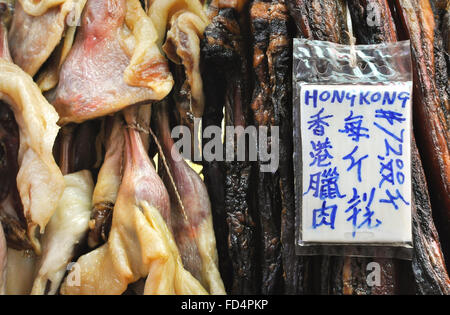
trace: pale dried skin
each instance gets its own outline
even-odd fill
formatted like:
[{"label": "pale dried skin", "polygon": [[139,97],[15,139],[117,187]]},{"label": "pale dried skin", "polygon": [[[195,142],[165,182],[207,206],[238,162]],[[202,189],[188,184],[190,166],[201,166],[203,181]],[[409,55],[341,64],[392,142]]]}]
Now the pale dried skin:
[{"label": "pale dried skin", "polygon": [[21,1],[16,1],[15,11],[9,35],[9,43],[12,57],[15,63],[33,77],[39,69],[49,57],[62,38],[65,27],[65,18],[79,1],[75,0],[68,0],[59,6],[50,8],[49,10],[44,11],[42,15],[34,16],[27,14],[21,5]]},{"label": "pale dried skin", "polygon": [[2,225],[0,223],[0,295],[5,295],[6,278],[7,258],[7,246],[5,237],[3,231]]},{"label": "pale dried skin", "polygon": [[199,0],[147,0],[148,6],[148,14],[151,20],[152,20],[157,32],[157,42],[158,46],[162,45],[164,39],[168,24],[172,17],[172,15],[181,10],[185,10],[193,13],[201,19],[204,23],[208,24],[209,22],[208,17],[207,17]]},{"label": "pale dried skin", "polygon": [[108,239],[104,232],[105,232],[107,222],[110,215],[109,211],[111,211],[116,201],[122,177],[123,158],[125,142],[124,135],[124,127],[120,113],[116,114],[113,119],[112,128],[107,140],[106,147],[106,152],[103,164],[100,169],[94,191],[92,201],[94,207],[92,219],[89,224],[91,229],[88,239],[88,245],[93,248],[98,245],[100,241]]},{"label": "pale dried skin", "polygon": [[19,251],[9,248],[8,249],[8,259],[6,279],[6,295],[28,295],[31,291],[33,283],[35,267],[36,256],[30,251]]},{"label": "pale dried skin", "polygon": [[65,33],[64,38],[60,43],[55,49],[50,57],[49,56],[50,61],[48,66],[41,70],[38,77],[36,81],[41,90],[44,92],[48,91],[54,88],[58,84],[59,78],[59,73],[62,65],[70,51],[72,47],[75,37],[76,28],[76,24],[80,20],[82,12],[87,0],[79,0],[74,2],[74,6],[71,12],[74,15],[68,15],[72,18],[70,26],[66,29]]},{"label": "pale dried skin", "polygon": [[20,145],[18,157],[19,169],[17,177],[17,185],[23,205],[25,218],[27,219],[29,237],[36,252],[40,254],[40,245],[36,235],[39,226],[43,234],[46,225],[55,211],[64,188],[64,180],[60,170],[53,159],[52,148],[59,129],[57,124],[58,116],[54,109],[46,100],[32,78],[15,65],[0,58],[0,99],[10,105],[14,113],[15,119],[19,127],[20,137]]},{"label": "pale dried skin", "polygon": [[[199,176],[185,161],[178,153],[177,150],[172,150],[174,143],[170,135],[168,117],[166,112],[161,113],[159,109],[157,118],[161,135],[161,143],[165,159],[168,165],[171,178],[164,176],[166,186],[172,186],[172,178],[176,191],[175,196],[172,196],[172,219],[171,226],[186,269],[190,271],[211,294],[226,294],[223,282],[218,269],[218,256],[216,246],[216,241],[213,227],[210,202],[207,190],[205,185]],[[174,195],[174,189],[170,189],[171,194]],[[162,103],[157,105],[164,106]]]},{"label": "pale dried skin", "polygon": [[66,187],[60,200],[58,208],[47,226],[46,231],[42,239],[42,255],[39,259],[37,276],[36,276],[31,294],[38,295],[46,294],[47,282],[50,282],[48,294],[51,295],[56,294],[60,284],[63,279],[67,267],[73,257],[75,247],[84,237],[88,229],[88,222],[91,214],[92,204],[92,194],[94,185],[91,174],[87,169],[82,171],[64,176]]},{"label": "pale dried skin", "polygon": [[103,165],[100,170],[94,191],[92,202],[94,206],[100,203],[106,203],[108,202],[114,204],[117,198],[117,194],[121,182],[122,176],[121,172],[123,160],[123,154],[125,142],[124,135],[124,126],[120,116],[115,115],[112,130],[106,145],[107,148]]},{"label": "pale dried skin", "polygon": [[200,69],[200,41],[203,37],[203,33],[207,25],[203,19],[192,12],[186,11],[179,11],[171,17],[170,28],[167,35],[165,44],[163,48],[168,58],[176,64],[182,64],[185,70],[186,80],[185,84],[189,89],[189,97],[187,104],[181,109],[184,116],[189,111],[196,117],[201,117],[203,114],[204,105],[203,84]]},{"label": "pale dried skin", "polygon": [[90,0],[86,5],[83,15],[80,29],[73,46],[61,69],[59,83],[56,92],[56,98],[53,103],[61,116],[61,123],[80,122],[116,112],[130,105],[150,100],[159,100],[165,97],[170,91],[173,85],[173,80],[168,68],[167,62],[155,44],[156,36],[152,22],[145,14],[138,0]]},{"label": "pale dried skin", "polygon": [[50,9],[58,5],[62,4],[66,2],[70,2],[72,0],[16,0],[16,2],[20,2],[21,5],[24,9],[27,14],[35,16],[40,16],[47,12]]},{"label": "pale dried skin", "polygon": [[80,276],[80,286],[71,286],[67,280],[60,291],[64,294],[120,294],[125,291],[128,285],[148,275],[145,291],[146,294],[165,294],[172,293],[181,294],[206,293],[200,284],[182,267],[181,260],[171,235],[163,218],[169,216],[169,199],[166,189],[159,178],[143,148],[138,132],[133,129],[126,129],[126,158],[123,179],[119,191],[114,209],[111,231],[107,243],[93,251],[81,257],[78,261]]}]

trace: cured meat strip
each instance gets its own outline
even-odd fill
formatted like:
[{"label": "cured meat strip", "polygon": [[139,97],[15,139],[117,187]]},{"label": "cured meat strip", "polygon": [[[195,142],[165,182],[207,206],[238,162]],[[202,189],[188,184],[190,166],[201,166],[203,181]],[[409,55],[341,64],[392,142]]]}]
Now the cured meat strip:
[{"label": "cured meat strip", "polygon": [[290,13],[294,19],[299,35],[306,38],[325,41],[329,41],[337,43],[346,44],[350,43],[347,31],[346,6],[345,1],[341,0],[286,0]]},{"label": "cured meat strip", "polygon": [[[261,257],[262,279],[261,293],[266,294],[274,294],[280,285],[282,264],[281,257],[280,230],[281,199],[279,181],[279,172],[261,172],[261,162],[257,162],[254,169],[257,185],[255,191],[260,224],[262,253]],[[273,73],[269,74],[268,50],[271,31],[278,31],[271,28],[275,19],[280,24],[280,16],[275,16],[275,4],[268,2],[256,1],[252,3],[250,10],[251,31],[254,35],[253,42],[253,71],[256,79],[251,106],[254,114],[255,127],[267,127],[270,133],[272,126],[279,125],[278,116],[280,112],[276,112],[271,97],[272,86],[270,80]],[[273,145],[269,140],[266,148],[269,153]],[[273,44],[270,48],[274,50]],[[271,66],[273,66],[271,58]]]},{"label": "cured meat strip", "polygon": [[56,89],[56,96],[53,103],[61,116],[60,123],[79,122],[116,112],[130,105],[150,100],[159,100],[165,97],[170,91],[173,85],[173,80],[168,68],[168,64],[155,43],[157,35],[151,20],[146,16],[138,0],[88,0],[83,14],[80,30],[76,37],[74,44],[61,69],[59,83]]},{"label": "cured meat strip", "polygon": [[112,118],[107,118],[107,127],[109,131],[107,138],[105,159],[99,173],[93,196],[93,209],[91,219],[89,223],[90,229],[88,240],[88,245],[93,248],[107,241],[111,225],[112,213],[121,181],[122,177],[123,152],[125,143],[124,134],[124,127],[121,116],[117,114]]},{"label": "cured meat strip", "polygon": [[171,199],[171,223],[172,231],[185,267],[192,275],[196,277],[207,291],[211,294],[225,294],[224,286],[218,268],[218,259],[211,212],[211,206],[206,187],[199,176],[184,160],[174,148],[174,143],[170,133],[167,103],[156,104],[159,108],[155,109],[159,135],[164,160],[168,167],[163,177]]},{"label": "cured meat strip", "polygon": [[55,162],[52,153],[52,147],[59,129],[57,125],[58,116],[54,109],[42,95],[39,89],[30,76],[22,71],[19,67],[4,58],[7,50],[4,46],[0,56],[0,99],[9,105],[13,112],[19,128],[20,138],[20,144],[18,157],[19,171],[17,177],[17,184],[24,210],[24,215],[27,221],[28,235],[36,252],[40,254],[40,245],[37,236],[39,229],[42,233],[55,210],[64,187],[64,182],[61,172]]},{"label": "cured meat strip", "polygon": [[[345,258],[341,257],[332,258],[325,256],[318,257],[314,259],[307,257],[303,257],[298,259],[297,267],[293,270],[291,261],[295,261],[295,249],[293,244],[290,248],[288,242],[295,239],[295,214],[286,211],[286,216],[283,215],[282,235],[286,235],[284,254],[284,265],[290,273],[290,278],[287,279],[286,285],[290,287],[290,292],[295,293],[309,293],[313,291],[324,294],[337,289],[329,286],[333,285],[339,288],[343,286],[339,283],[343,278],[342,270]],[[315,0],[311,1],[297,0],[286,0],[286,4],[290,14],[294,21],[297,28],[297,36],[310,39],[335,42],[342,44],[349,44],[349,39],[347,24],[347,19],[345,3],[340,0]],[[320,284],[318,288],[313,286],[316,284],[309,281],[320,279]],[[356,259],[353,263],[360,264]],[[333,271],[329,268],[337,268]],[[280,166],[283,164],[280,159]],[[280,158],[282,158],[281,151],[280,152]],[[293,201],[289,201],[291,205]]]},{"label": "cured meat strip", "polygon": [[[225,106],[225,126],[244,127],[248,124],[249,119],[248,70],[246,58],[246,52],[243,40],[244,26],[239,24],[239,14],[235,6],[221,8],[205,31],[205,44],[203,48],[204,57],[210,60],[214,58],[216,63],[222,63],[222,69],[227,69],[224,74],[224,86],[225,94],[222,102]],[[225,166],[225,199],[224,203],[229,232],[228,241],[229,253],[233,266],[233,281],[231,293],[236,294],[253,294],[257,292],[256,275],[255,234],[255,224],[253,220],[253,214],[249,204],[250,196],[250,180],[251,166],[250,162],[226,161]],[[237,138],[241,135],[225,134],[227,139]],[[237,143],[235,140],[233,150],[236,155]],[[223,6],[229,4],[224,1]]]},{"label": "cured meat strip", "polygon": [[88,223],[92,208],[91,204],[92,200],[93,182],[91,174],[87,169],[79,172],[70,174],[64,176],[66,187],[60,201],[57,209],[55,213],[52,217],[42,238],[42,255],[39,257],[37,266],[38,270],[32,289],[31,294],[38,295],[48,294],[52,295],[56,294],[66,272],[68,264],[73,259],[75,246],[84,238],[88,228]]},{"label": "cured meat strip", "polygon": [[413,255],[412,266],[415,278],[415,282],[416,292],[422,294],[450,294],[450,280],[446,269],[444,260],[439,241],[439,236],[433,223],[432,210],[428,192],[428,188],[416,144],[413,138],[412,153],[412,182],[414,201],[412,210],[413,226],[414,256]]},{"label": "cured meat strip", "polygon": [[396,6],[402,18],[403,24],[408,33],[411,43],[413,55],[414,75],[416,83],[414,87],[414,119],[415,133],[430,191],[434,214],[444,251],[444,255],[450,255],[450,174],[449,127],[447,118],[445,113],[448,111],[440,100],[438,87],[435,80],[436,76],[436,67],[434,55],[435,27],[432,10],[429,1],[404,0],[397,0]]},{"label": "cured meat strip", "polygon": [[[414,254],[412,267],[415,277],[416,285],[418,293],[432,293],[437,294],[443,292],[436,289],[435,283],[441,283],[441,288],[448,277],[439,243],[439,239],[436,231],[434,225],[428,192],[427,184],[413,134],[411,155],[412,161],[412,176],[414,200],[413,209],[413,222]],[[362,36],[356,39],[362,44],[373,44],[383,42],[393,42],[397,40],[395,26],[386,1],[367,2],[363,4],[359,1],[349,1],[349,6],[353,21],[355,30],[358,29],[357,36]],[[371,28],[367,23],[363,24],[364,18],[367,18],[369,4],[375,8],[379,8],[383,13],[379,16],[380,22],[380,26],[374,25]],[[401,285],[398,283],[394,284],[397,288]],[[427,292],[425,288],[434,288]],[[423,224],[426,224],[426,229],[423,228]]]},{"label": "cured meat strip", "polygon": [[[54,5],[37,10],[32,10],[31,13],[23,9],[23,4],[30,6],[34,4],[29,1],[15,1],[15,10],[9,35],[9,41],[11,52],[14,62],[33,77],[39,69],[49,57],[62,38],[65,27],[65,19],[79,0],[60,0]],[[44,3],[46,1],[38,1],[37,5]]]},{"label": "cured meat strip", "polygon": [[444,44],[443,35],[444,30],[442,27],[444,14],[445,14],[446,5],[450,7],[447,3],[449,1],[435,0],[431,0],[430,2],[434,16],[434,54],[435,74],[436,88],[438,89],[441,106],[447,125],[447,129],[450,125],[450,121],[449,86],[449,75],[448,68],[449,64],[447,62],[449,57],[446,53]]},{"label": "cured meat strip", "polygon": [[270,15],[269,32],[269,43],[267,55],[271,89],[271,101],[273,105],[275,124],[280,127],[279,154],[279,185],[281,196],[281,242],[284,288],[284,294],[305,294],[309,290],[304,270],[308,268],[309,259],[295,254],[295,209],[293,169],[292,119],[291,86],[291,57],[292,53],[289,30],[289,18],[285,1],[273,1]]},{"label": "cured meat strip", "polygon": [[[206,143],[214,136],[222,139],[222,129],[217,129],[217,127],[222,125],[223,117],[223,110],[226,86],[226,82],[222,74],[223,65],[220,58],[211,50],[212,46],[207,43],[213,43],[217,32],[212,26],[206,29],[202,43],[201,61],[202,73],[202,77],[204,84],[205,103],[209,105],[205,109],[202,119],[202,127],[203,143]],[[225,173],[224,162],[220,159],[216,159],[208,160],[204,158],[202,163],[203,167],[202,171],[210,199],[212,215],[219,259],[219,269],[227,291],[230,291],[232,279],[232,266],[228,251],[228,226],[226,222],[225,199]],[[208,129],[216,128],[216,134],[208,135],[204,132]]]},{"label": "cured meat strip", "polygon": [[172,236],[165,222],[170,217],[170,208],[169,197],[165,188],[157,174],[145,151],[138,131],[129,127],[125,132],[125,157],[124,172],[114,209],[111,229],[108,240],[105,244],[93,251],[83,256],[78,260],[80,275],[80,286],[71,286],[70,281],[65,281],[60,292],[64,294],[122,294],[126,289],[128,284],[132,283],[143,277],[147,277],[144,294],[202,294],[207,293],[193,276],[183,268],[179,254]]},{"label": "cured meat strip", "polygon": [[352,0],[347,1],[353,25],[353,30],[358,44],[373,44],[396,41],[397,38],[396,29],[387,0],[364,0],[360,1]]}]

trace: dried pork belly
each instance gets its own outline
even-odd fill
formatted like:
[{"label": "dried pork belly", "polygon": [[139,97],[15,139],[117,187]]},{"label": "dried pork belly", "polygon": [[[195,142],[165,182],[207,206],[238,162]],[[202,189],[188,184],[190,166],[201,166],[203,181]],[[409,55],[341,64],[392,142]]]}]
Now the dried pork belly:
[{"label": "dried pork belly", "polygon": [[204,105],[203,84],[200,71],[200,41],[203,37],[203,33],[207,25],[204,20],[192,12],[186,11],[179,11],[172,16],[169,29],[165,43],[163,48],[168,58],[176,64],[180,64],[184,66],[186,80],[179,91],[176,91],[176,99],[177,107],[182,119],[192,123],[192,115],[200,118],[203,114]]},{"label": "dried pork belly", "polygon": [[19,128],[20,138],[20,144],[18,157],[19,171],[17,175],[17,186],[23,206],[25,217],[27,221],[29,237],[36,252],[40,254],[40,246],[36,233],[40,228],[42,232],[56,209],[59,199],[64,188],[64,182],[62,174],[55,162],[52,153],[52,148],[59,129],[57,125],[58,116],[53,107],[46,100],[37,86],[29,75],[24,72],[17,66],[2,58],[3,53],[0,57],[0,99],[9,105],[13,112]]},{"label": "dried pork belly", "polygon": [[117,197],[114,209],[111,229],[107,243],[85,255],[78,260],[79,280],[79,287],[70,282],[71,273],[63,284],[61,294],[121,294],[126,290],[128,285],[148,275],[145,290],[145,294],[202,294],[207,293],[194,277],[182,267],[182,263],[173,238],[164,220],[170,216],[170,207],[168,194],[161,180],[158,176],[143,147],[138,130],[128,128],[125,132],[126,147],[124,173]]},{"label": "dried pork belly", "polygon": [[157,37],[156,32],[151,20],[147,17],[138,0],[89,0],[86,5],[82,17],[81,25],[73,46],[60,71],[59,83],[56,89],[54,104],[61,117],[60,123],[79,122],[116,112],[130,105],[150,100],[159,100],[165,97],[170,91],[173,85],[173,80],[166,60],[155,43]]},{"label": "dried pork belly", "polygon": [[56,294],[68,266],[74,254],[75,247],[84,238],[88,228],[88,222],[90,217],[92,206],[92,202],[93,182],[91,174],[87,169],[79,172],[70,174],[64,176],[66,187],[61,198],[57,209],[47,226],[46,231],[42,238],[42,256],[39,257],[37,275],[34,281],[33,288],[31,294]]},{"label": "dried pork belly", "polygon": [[185,268],[190,271],[211,294],[226,294],[223,282],[218,269],[218,257],[211,213],[211,206],[207,190],[199,175],[188,165],[176,150],[172,150],[174,143],[170,133],[168,114],[165,108],[166,103],[161,103],[162,108],[156,110],[161,144],[170,175],[165,172],[163,178],[171,198],[171,225],[176,243],[180,252]]},{"label": "dried pork belly", "polygon": [[91,221],[89,222],[90,230],[88,240],[89,246],[93,248],[106,242],[111,224],[112,212],[117,196],[122,177],[123,152],[125,143],[124,134],[125,127],[118,113],[113,117],[107,117],[106,128],[111,127],[106,145],[106,152],[103,164],[100,169],[94,191],[93,198],[93,209]]},{"label": "dried pork belly", "polygon": [[16,1],[15,10],[9,35],[9,43],[11,52],[14,62],[33,77],[39,69],[49,57],[61,40],[64,32],[66,18],[72,10],[78,8],[84,0],[66,0],[54,1],[53,5],[44,1]]}]

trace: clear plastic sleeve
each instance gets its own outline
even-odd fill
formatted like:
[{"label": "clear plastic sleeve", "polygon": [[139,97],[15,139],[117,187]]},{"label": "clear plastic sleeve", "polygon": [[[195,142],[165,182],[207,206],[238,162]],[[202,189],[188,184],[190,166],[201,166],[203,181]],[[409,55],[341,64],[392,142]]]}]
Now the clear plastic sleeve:
[{"label": "clear plastic sleeve", "polygon": [[[412,240],[392,241],[347,242],[339,241],[306,241],[304,229],[306,225],[302,225],[302,211],[313,211],[303,205],[305,192],[303,172],[307,170],[307,164],[303,165],[302,144],[302,137],[306,132],[302,132],[301,101],[302,90],[309,86],[339,86],[344,87],[353,86],[357,89],[363,89],[367,86],[389,86],[393,88],[407,86],[412,96],[412,71],[409,41],[371,45],[360,45],[354,46],[334,44],[329,42],[300,39],[294,39],[293,52],[293,87],[294,161],[296,216],[296,250],[298,255],[333,255],[383,257],[410,259],[412,254]],[[409,114],[409,130],[412,135],[411,113]],[[411,160],[410,151],[406,159]],[[410,136],[406,141],[411,142]],[[412,106],[411,99],[408,106]],[[410,220],[408,224],[412,224]]]}]

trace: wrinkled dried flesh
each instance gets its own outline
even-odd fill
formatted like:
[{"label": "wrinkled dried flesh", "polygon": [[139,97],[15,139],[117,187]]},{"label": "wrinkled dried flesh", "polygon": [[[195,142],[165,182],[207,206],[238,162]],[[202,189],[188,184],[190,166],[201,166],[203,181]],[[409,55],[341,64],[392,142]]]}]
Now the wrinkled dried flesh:
[{"label": "wrinkled dried flesh", "polygon": [[[260,243],[262,252],[260,261],[261,261],[262,284],[261,289],[262,294],[273,294],[281,281],[281,250],[279,225],[281,209],[281,203],[279,177],[279,173],[266,173],[255,171],[256,183],[255,193],[258,197],[257,202],[261,235]],[[255,80],[255,86],[251,106],[254,115],[254,119],[256,127],[263,126],[270,128],[273,124],[279,125],[275,111],[275,107],[272,101],[272,82],[270,82],[269,65],[272,66],[269,56],[269,45],[271,32],[275,30],[271,28],[272,19],[282,23],[275,15],[277,13],[275,4],[256,1],[251,5],[250,11],[251,27],[254,35],[252,44],[253,48],[253,68]],[[271,151],[271,144],[269,140],[267,149]],[[279,41],[283,38],[279,36]]]},{"label": "wrinkled dried flesh", "polygon": [[65,27],[65,19],[74,6],[75,0],[68,0],[62,5],[53,7],[39,16],[33,16],[26,13],[21,5],[21,1],[16,1],[16,7],[9,35],[9,43],[12,57],[15,63],[33,77],[39,69],[49,57],[62,38]]},{"label": "wrinkled dried flesh", "polygon": [[130,105],[150,100],[159,100],[166,96],[170,91],[173,85],[173,79],[168,69],[168,65],[155,43],[156,35],[152,22],[145,14],[138,0],[91,0],[86,5],[83,15],[80,29],[73,46],[60,71],[59,83],[56,89],[56,97],[53,103],[62,117],[60,123],[75,122],[80,122],[116,112]]},{"label": "wrinkled dried flesh", "polygon": [[415,104],[414,111],[415,133],[429,187],[435,210],[436,224],[440,231],[440,236],[443,244],[450,244],[449,234],[450,228],[450,159],[449,142],[450,138],[449,127],[441,105],[435,78],[435,61],[434,57],[435,23],[429,1],[405,0],[397,0],[396,4],[410,38],[413,55],[413,67],[417,81],[414,86]]},{"label": "wrinkled dried flesh", "polygon": [[210,200],[205,185],[199,176],[184,160],[177,152],[172,152],[174,143],[170,133],[166,103],[155,105],[163,107],[157,110],[158,129],[164,157],[168,167],[163,178],[171,198],[171,227],[185,268],[192,273],[208,291],[211,294],[225,294],[224,286],[218,268],[218,261],[215,236],[212,221]]},{"label": "wrinkled dried flesh", "polygon": [[[225,195],[224,206],[227,217],[228,233],[228,243],[229,255],[232,262],[233,280],[231,292],[235,294],[256,294],[256,271],[255,224],[252,217],[252,210],[249,203],[251,165],[247,162],[225,162]],[[246,54],[241,31],[241,27],[238,22],[239,18],[235,8],[225,8],[220,10],[211,23],[205,30],[205,46],[203,47],[204,57],[227,69],[224,74],[225,86],[225,95],[221,101],[225,108],[225,125],[230,126],[246,126],[249,119],[248,96],[248,76],[249,70],[246,63]],[[236,141],[233,149],[236,150]]]},{"label": "wrinkled dried flesh", "polygon": [[3,17],[1,16],[2,12],[0,10],[0,58],[2,58],[8,61],[12,61],[8,47],[8,40],[7,31],[6,27],[3,22]]},{"label": "wrinkled dried flesh", "polygon": [[201,286],[183,267],[176,246],[164,220],[170,213],[169,197],[162,182],[159,178],[143,148],[138,132],[133,129],[127,129],[125,137],[126,141],[124,175],[118,194],[114,209],[111,231],[107,243],[93,251],[81,257],[78,261],[80,276],[80,286],[73,286],[67,279],[60,290],[62,294],[120,294],[124,292],[129,284],[149,275],[146,281],[145,294],[191,294],[198,293],[204,295],[205,291]]},{"label": "wrinkled dried flesh", "polygon": [[25,217],[27,221],[29,237],[36,252],[40,252],[39,242],[36,235],[39,226],[42,233],[55,210],[64,187],[64,182],[61,172],[55,162],[52,152],[52,148],[59,129],[57,125],[58,116],[54,109],[42,95],[39,89],[30,76],[25,73],[17,66],[0,58],[0,98],[11,106],[20,131],[20,145],[18,157],[19,169],[17,177],[17,185],[23,205]]},{"label": "wrinkled dried flesh", "polygon": [[47,12],[50,9],[66,2],[70,2],[72,0],[16,0],[16,2],[20,2],[24,9],[27,14],[35,16],[40,16]]},{"label": "wrinkled dried flesh", "polygon": [[299,35],[305,38],[332,42],[344,44],[349,44],[349,39],[347,31],[347,20],[345,2],[341,0],[286,0],[289,10],[295,21]]},{"label": "wrinkled dried flesh", "polygon": [[189,116],[202,117],[204,105],[203,84],[200,71],[200,41],[203,35],[204,30],[207,25],[202,19],[193,13],[186,11],[180,11],[173,15],[170,24],[170,28],[166,36],[166,41],[163,48],[169,59],[176,63],[184,66],[186,80],[184,85],[187,85],[187,95],[182,102],[177,102],[177,106],[182,116]]},{"label": "wrinkled dried flesh", "polygon": [[72,10],[73,15],[68,15],[70,16],[72,25],[68,26],[64,34],[64,37],[50,56],[46,64],[39,71],[36,81],[41,90],[45,92],[50,90],[57,86],[59,79],[59,75],[60,69],[71,49],[75,38],[76,29],[76,25],[81,17],[82,12],[87,0],[78,0],[74,2],[74,6]]},{"label": "wrinkled dried flesh", "polygon": [[51,295],[56,294],[66,271],[68,264],[73,258],[75,246],[84,238],[88,228],[88,223],[92,208],[91,204],[92,200],[93,184],[92,176],[89,171],[86,170],[64,176],[66,187],[61,198],[57,209],[47,226],[46,231],[42,238],[42,254],[39,258],[37,267],[38,269],[34,282],[31,294],[38,295],[48,294]]},{"label": "wrinkled dried flesh", "polygon": [[124,126],[119,115],[115,115],[111,120],[113,120],[111,131],[106,144],[106,152],[104,161],[99,173],[93,196],[93,210],[90,224],[90,230],[88,240],[89,247],[95,247],[107,241],[108,236],[111,224],[112,213],[121,181],[122,177],[123,152],[125,143],[124,136]]},{"label": "wrinkled dried flesh", "polygon": [[162,45],[165,37],[166,31],[173,14],[182,10],[191,12],[201,19],[204,23],[208,24],[208,19],[205,13],[199,0],[147,0],[148,5],[148,9],[147,11],[150,18],[153,22],[157,32],[157,42],[158,46]]},{"label": "wrinkled dried flesh", "polygon": [[[361,1],[355,0],[350,0],[348,3],[350,13],[352,18],[353,30],[358,44],[374,44],[384,42],[391,42],[397,39],[396,29],[390,9],[387,0],[365,0]],[[378,8],[377,19],[383,23],[369,23],[373,9],[374,8]]]}]

